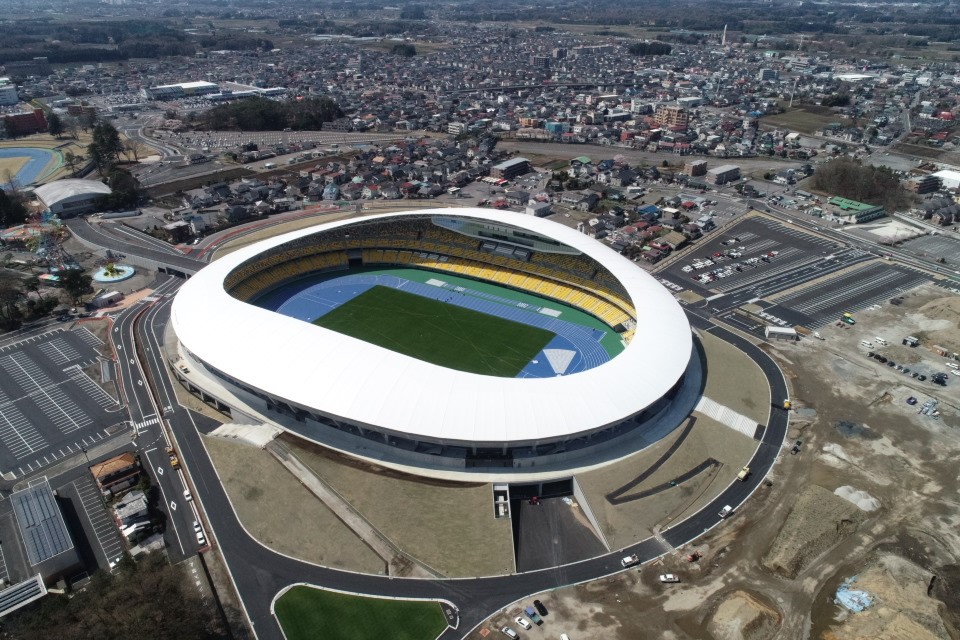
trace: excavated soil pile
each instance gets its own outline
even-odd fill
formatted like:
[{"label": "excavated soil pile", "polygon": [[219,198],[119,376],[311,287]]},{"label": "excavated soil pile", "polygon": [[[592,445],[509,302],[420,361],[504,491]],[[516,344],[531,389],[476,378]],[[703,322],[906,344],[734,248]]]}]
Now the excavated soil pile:
[{"label": "excavated soil pile", "polygon": [[788,516],[763,560],[764,567],[788,578],[794,578],[809,562],[853,532],[864,518],[864,513],[852,503],[817,485],[809,485],[802,490]]},{"label": "excavated soil pile", "polygon": [[709,633],[717,640],[770,640],[776,636],[782,617],[779,612],[756,596],[740,589],[732,593],[717,606],[708,624]]}]

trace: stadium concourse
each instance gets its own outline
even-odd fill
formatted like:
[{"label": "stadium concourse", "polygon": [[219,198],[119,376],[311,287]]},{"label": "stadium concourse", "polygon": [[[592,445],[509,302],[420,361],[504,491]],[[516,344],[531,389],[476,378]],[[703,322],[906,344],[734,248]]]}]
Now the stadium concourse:
[{"label": "stadium concourse", "polygon": [[466,479],[549,480],[622,459],[668,435],[691,413],[703,394],[703,357],[680,305],[652,277],[600,243],[563,225],[520,214],[474,209],[443,209],[389,214],[333,222],[289,233],[246,247],[204,268],[181,288],[173,305],[172,322],[179,341],[178,377],[194,391],[238,413],[350,455],[415,474]]}]

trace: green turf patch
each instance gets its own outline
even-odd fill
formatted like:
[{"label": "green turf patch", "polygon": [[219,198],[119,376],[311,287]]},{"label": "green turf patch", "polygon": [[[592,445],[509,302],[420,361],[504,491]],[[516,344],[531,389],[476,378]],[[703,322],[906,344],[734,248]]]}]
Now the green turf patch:
[{"label": "green turf patch", "polygon": [[314,321],[319,326],[434,364],[471,373],[513,378],[556,336],[552,332],[379,285],[370,289]]},{"label": "green turf patch", "polygon": [[275,613],[287,640],[382,640],[386,638],[393,640],[433,640],[448,626],[439,603],[433,602],[391,600],[343,594],[305,586],[297,586],[288,591],[275,602]]}]

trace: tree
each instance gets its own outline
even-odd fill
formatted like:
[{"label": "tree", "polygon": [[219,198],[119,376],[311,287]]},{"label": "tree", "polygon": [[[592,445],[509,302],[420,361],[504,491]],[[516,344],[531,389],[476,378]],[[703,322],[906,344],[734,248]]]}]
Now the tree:
[{"label": "tree", "polygon": [[83,163],[83,158],[69,150],[64,153],[64,163],[71,172],[72,177],[76,176],[78,167]]},{"label": "tree", "polygon": [[64,124],[60,116],[52,110],[47,117],[47,124],[49,133],[59,139],[62,135],[64,131]]},{"label": "tree", "polygon": [[18,304],[24,296],[15,277],[5,273],[0,275],[0,329],[7,331],[14,330],[20,327],[22,320],[22,313],[19,308]]},{"label": "tree", "polygon": [[126,554],[117,566],[115,575],[104,572],[96,573],[87,587],[69,597],[52,594],[31,607],[4,618],[5,632],[16,638],[57,638],[61,640],[139,638],[143,640],[174,638],[181,640],[206,640],[223,636],[181,568],[168,564],[162,554],[155,553],[143,556],[135,562]]},{"label": "tree", "polygon": [[73,139],[77,140],[80,128],[80,123],[76,117],[69,117],[64,120],[65,129]]},{"label": "tree", "polygon": [[398,55],[404,57],[414,57],[417,53],[415,45],[408,43],[398,43],[393,46],[391,52],[394,55]]},{"label": "tree", "polygon": [[76,305],[81,303],[83,295],[91,292],[92,277],[81,270],[77,269],[67,269],[59,273],[60,285],[72,303]]},{"label": "tree", "polygon": [[7,228],[18,224],[22,224],[27,220],[28,212],[18,192],[11,190],[10,193],[0,188],[0,228]]},{"label": "tree", "polygon": [[131,155],[133,156],[134,162],[139,162],[139,149],[140,151],[139,143],[135,140],[131,138],[127,138],[123,140],[123,154],[129,163]]},{"label": "tree", "polygon": [[94,127],[92,140],[88,147],[88,153],[101,175],[105,175],[117,162],[120,154],[123,150],[123,145],[117,130],[113,125],[107,122],[100,122]]},{"label": "tree", "polygon": [[110,170],[106,177],[106,182],[112,192],[108,195],[102,196],[98,204],[105,209],[122,209],[135,207],[138,203],[142,196],[142,189],[140,184],[132,174],[125,169],[114,166]]}]

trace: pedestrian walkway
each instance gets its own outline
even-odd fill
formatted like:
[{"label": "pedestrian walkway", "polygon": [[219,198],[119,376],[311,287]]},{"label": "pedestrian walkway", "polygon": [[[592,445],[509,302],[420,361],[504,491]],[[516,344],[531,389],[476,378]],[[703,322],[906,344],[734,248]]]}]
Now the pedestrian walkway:
[{"label": "pedestrian walkway", "polygon": [[731,409],[703,395],[697,405],[695,410],[713,419],[722,424],[751,438],[756,436],[758,429],[758,423],[754,420]]},{"label": "pedestrian walkway", "polygon": [[312,493],[322,502],[382,559],[388,564],[390,576],[402,571],[403,577],[438,578],[443,576],[429,571],[406,556],[399,548],[368,521],[334,490],[298,459],[280,441],[272,440],[265,448]]}]

